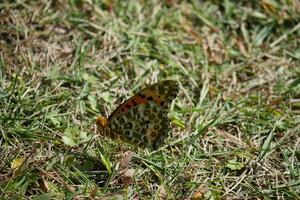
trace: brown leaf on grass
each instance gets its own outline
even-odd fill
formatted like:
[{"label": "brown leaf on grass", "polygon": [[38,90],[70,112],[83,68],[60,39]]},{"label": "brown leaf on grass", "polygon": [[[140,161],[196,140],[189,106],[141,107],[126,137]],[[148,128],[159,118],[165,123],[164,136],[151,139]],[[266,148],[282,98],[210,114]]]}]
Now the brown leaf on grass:
[{"label": "brown leaf on grass", "polygon": [[126,152],[122,154],[122,157],[119,165],[121,169],[123,169],[128,168],[134,155],[134,152],[130,151],[126,151]]},{"label": "brown leaf on grass", "polygon": [[120,168],[119,173],[121,176],[122,183],[126,186],[127,186],[133,183],[134,181],[134,174],[135,170],[133,168],[129,168],[131,162],[134,155],[134,152],[130,151],[126,151],[126,152],[122,154],[122,157],[120,162],[119,165]]},{"label": "brown leaf on grass", "polygon": [[134,176],[135,170],[132,168],[130,168],[126,170],[122,176],[122,183],[126,186],[131,185],[134,181]]},{"label": "brown leaf on grass", "polygon": [[135,169],[131,168],[130,167],[131,162],[134,155],[134,152],[130,151],[126,151],[125,153],[122,153],[117,156],[120,157],[119,166],[118,164],[119,168],[117,170],[116,174],[112,177],[111,182],[118,185],[121,184],[122,186],[122,184],[126,187],[134,182],[134,175]]}]

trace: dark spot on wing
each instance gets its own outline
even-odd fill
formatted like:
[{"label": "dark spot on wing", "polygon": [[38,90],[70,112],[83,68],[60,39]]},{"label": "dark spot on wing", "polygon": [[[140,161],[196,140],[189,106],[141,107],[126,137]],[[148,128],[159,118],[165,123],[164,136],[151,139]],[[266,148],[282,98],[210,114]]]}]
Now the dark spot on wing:
[{"label": "dark spot on wing", "polygon": [[151,134],[150,134],[152,138],[153,138],[157,136],[157,133],[155,132],[151,132]]},{"label": "dark spot on wing", "polygon": [[129,109],[131,108],[131,106],[127,104],[128,105],[124,105]]},{"label": "dark spot on wing", "polygon": [[150,113],[150,111],[148,110],[146,110],[142,113],[145,115],[149,115]]},{"label": "dark spot on wing", "polygon": [[125,124],[124,129],[132,129],[132,124],[133,123],[129,122]]},{"label": "dark spot on wing", "polygon": [[131,135],[131,131],[129,130],[125,130],[124,133],[125,136],[130,136]]},{"label": "dark spot on wing", "polygon": [[152,101],[153,101],[153,97],[149,96],[151,97],[147,97],[147,100]]},{"label": "dark spot on wing", "polygon": [[147,131],[145,128],[142,128],[140,132],[142,132],[140,133],[146,135]]},{"label": "dark spot on wing", "polygon": [[161,101],[160,104],[160,106],[164,106],[165,102],[163,101]]},{"label": "dark spot on wing", "polygon": [[132,99],[132,103],[135,107],[136,106],[139,104],[133,100]]},{"label": "dark spot on wing", "polygon": [[161,111],[158,115],[159,118],[162,119],[164,118],[164,116],[162,112]]},{"label": "dark spot on wing", "polygon": [[136,112],[138,113],[135,113],[135,115],[136,117],[134,118],[139,119],[141,118],[140,113]]},{"label": "dark spot on wing", "polygon": [[133,116],[131,112],[127,112],[126,114],[126,118],[131,119]]},{"label": "dark spot on wing", "polygon": [[123,124],[124,122],[125,124],[125,121],[122,117],[121,119],[120,117],[119,122]]},{"label": "dark spot on wing", "polygon": [[143,135],[142,140],[145,144],[147,142],[147,138],[148,137],[144,136]]}]

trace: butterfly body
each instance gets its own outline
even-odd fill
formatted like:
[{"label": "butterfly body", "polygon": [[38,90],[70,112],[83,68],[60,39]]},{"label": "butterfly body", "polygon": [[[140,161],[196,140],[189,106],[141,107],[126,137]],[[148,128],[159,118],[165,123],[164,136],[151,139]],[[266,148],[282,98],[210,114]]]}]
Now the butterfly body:
[{"label": "butterfly body", "polygon": [[149,86],[145,88],[119,106],[109,117],[106,121],[103,117],[98,117],[97,124],[101,133],[113,139],[117,139],[134,144],[138,146],[156,148],[160,145],[171,130],[170,123],[167,115],[168,109],[170,104],[177,95],[178,91],[178,86],[175,81],[167,80]]}]

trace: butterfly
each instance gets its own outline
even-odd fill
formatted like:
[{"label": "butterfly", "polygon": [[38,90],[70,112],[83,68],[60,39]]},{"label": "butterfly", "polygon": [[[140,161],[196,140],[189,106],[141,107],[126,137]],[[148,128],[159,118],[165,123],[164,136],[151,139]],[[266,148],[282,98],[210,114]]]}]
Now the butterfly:
[{"label": "butterfly", "polygon": [[141,90],[135,95],[130,98],[116,108],[107,119],[101,116],[98,116],[96,122],[98,129],[100,133],[113,139],[118,139],[142,147],[149,147],[156,150],[160,145],[164,143],[164,139],[168,136],[169,132],[171,132],[170,121],[167,116],[170,105],[177,95],[179,91],[179,88],[177,82],[172,80],[165,80],[151,85]]}]

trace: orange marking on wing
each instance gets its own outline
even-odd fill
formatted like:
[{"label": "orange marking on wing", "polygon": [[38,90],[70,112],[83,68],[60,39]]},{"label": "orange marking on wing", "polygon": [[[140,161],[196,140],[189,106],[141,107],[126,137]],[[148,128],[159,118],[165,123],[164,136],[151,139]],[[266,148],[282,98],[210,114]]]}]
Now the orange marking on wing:
[{"label": "orange marking on wing", "polygon": [[[151,101],[155,103],[159,106],[161,106],[165,105],[166,101],[167,95],[169,95],[174,91],[176,91],[176,95],[174,95],[174,99],[175,98],[178,92],[178,87],[173,81],[167,80],[162,82],[161,82],[151,85],[150,86],[143,89],[138,93],[140,94],[135,95],[127,100],[116,109],[115,110],[109,117],[109,120],[113,118],[115,116],[123,112],[125,112],[134,107],[145,103]],[[164,94],[159,94],[159,92],[158,88],[160,84],[163,85],[170,86],[165,89],[170,91]]]},{"label": "orange marking on wing", "polygon": [[[116,115],[120,113],[125,112],[128,110],[138,105],[143,104],[149,101],[145,98],[140,97],[137,95],[136,95],[132,97],[119,106],[110,116],[109,119],[110,119]],[[133,100],[137,103],[137,105],[133,105],[135,104],[131,101]],[[130,105],[130,108],[129,107]]]},{"label": "orange marking on wing", "polygon": [[152,97],[153,99],[152,101],[159,105],[161,105],[159,104],[163,101],[165,101],[166,96],[164,95],[160,95],[154,92],[149,90],[150,91],[143,91],[143,94],[148,97]]}]

